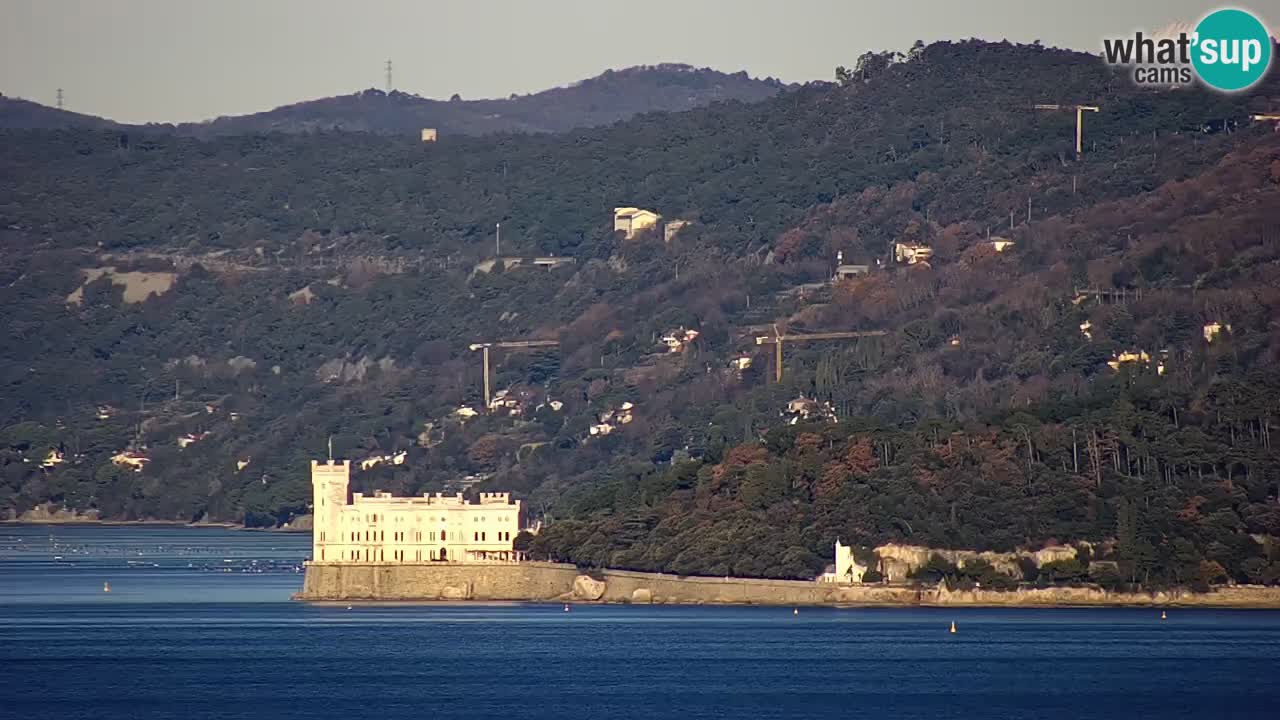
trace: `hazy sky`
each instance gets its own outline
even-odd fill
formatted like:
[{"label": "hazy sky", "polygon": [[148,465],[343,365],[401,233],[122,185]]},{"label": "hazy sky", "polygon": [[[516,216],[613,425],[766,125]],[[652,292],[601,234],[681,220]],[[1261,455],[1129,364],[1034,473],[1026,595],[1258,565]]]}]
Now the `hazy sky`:
[{"label": "hazy sky", "polygon": [[[383,62],[393,60],[395,88],[429,97],[497,97],[540,90],[598,74],[604,69],[676,61],[792,81],[831,79],[836,64],[850,65],[866,49],[905,49],[916,39],[1008,39],[1099,52],[1102,38],[1196,19],[1222,4],[1191,0],[726,0],[206,0],[0,0],[0,92],[53,105],[57,88],[64,88],[66,108],[127,122],[196,120],[265,110],[286,103],[384,86]],[[1252,0],[1234,5],[1255,11],[1273,28],[1280,22],[1280,0]]]}]

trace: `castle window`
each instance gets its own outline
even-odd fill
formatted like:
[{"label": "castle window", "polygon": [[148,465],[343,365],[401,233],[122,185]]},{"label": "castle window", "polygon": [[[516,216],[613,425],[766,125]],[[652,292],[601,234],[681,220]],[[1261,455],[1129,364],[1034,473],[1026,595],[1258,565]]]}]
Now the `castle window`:
[{"label": "castle window", "polygon": [[484,541],[486,540],[486,534],[485,532],[481,532],[481,540]]},{"label": "castle window", "polygon": [[446,540],[446,532],[441,530],[440,535],[440,540],[442,541]]}]

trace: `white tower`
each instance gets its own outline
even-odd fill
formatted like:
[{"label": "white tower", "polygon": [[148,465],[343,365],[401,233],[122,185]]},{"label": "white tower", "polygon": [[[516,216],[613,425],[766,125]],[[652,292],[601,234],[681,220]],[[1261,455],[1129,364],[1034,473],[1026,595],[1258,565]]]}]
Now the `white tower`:
[{"label": "white tower", "polygon": [[838,538],[835,542],[835,570],[838,583],[860,583],[864,574],[868,568],[859,564],[854,558],[853,547],[843,545]]},{"label": "white tower", "polygon": [[326,545],[330,543],[339,544],[339,521],[343,507],[347,504],[350,473],[350,462],[343,460],[334,461],[331,457],[328,461],[311,461],[311,467],[313,490],[313,561],[322,561],[338,559],[327,557]]}]

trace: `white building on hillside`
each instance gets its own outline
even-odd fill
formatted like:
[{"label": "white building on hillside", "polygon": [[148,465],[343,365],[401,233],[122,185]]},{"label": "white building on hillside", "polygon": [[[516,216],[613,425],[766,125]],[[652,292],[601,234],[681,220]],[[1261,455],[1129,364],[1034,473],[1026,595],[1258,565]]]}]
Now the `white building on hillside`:
[{"label": "white building on hillside", "polygon": [[382,491],[368,497],[360,493],[348,494],[351,465],[348,461],[312,461],[313,503],[313,561],[360,563],[493,562],[514,562],[524,558],[512,546],[520,527],[521,503],[510,499],[509,493],[481,493],[477,502],[467,502],[463,495],[428,494],[412,497],[396,497]]},{"label": "white building on hillside", "polygon": [[661,216],[657,213],[649,210],[633,207],[616,207],[614,211],[614,232],[624,232],[625,239],[632,239],[640,232],[654,228],[661,220]]}]

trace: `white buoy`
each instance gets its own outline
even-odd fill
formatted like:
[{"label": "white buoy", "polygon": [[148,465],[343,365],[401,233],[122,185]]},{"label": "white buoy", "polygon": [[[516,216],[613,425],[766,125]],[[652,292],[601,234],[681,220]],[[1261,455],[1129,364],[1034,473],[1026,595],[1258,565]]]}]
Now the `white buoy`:
[{"label": "white buoy", "polygon": [[111,591],[110,585],[109,582],[104,581],[103,592],[106,593],[110,593]]},{"label": "white buoy", "polygon": [[957,632],[956,624],[953,620],[950,626],[949,633],[954,634]]},{"label": "white buoy", "polygon": [[1162,610],[1161,615],[1161,620],[1166,620],[1167,616],[1166,612]]},{"label": "white buoy", "polygon": [[798,615],[798,608],[793,608],[793,615]]},{"label": "white buoy", "polygon": [[565,604],[563,610],[565,612],[570,612],[570,606],[567,604]]},{"label": "white buoy", "polygon": [[352,606],[350,605],[348,605],[345,609],[349,611],[352,610]]}]

